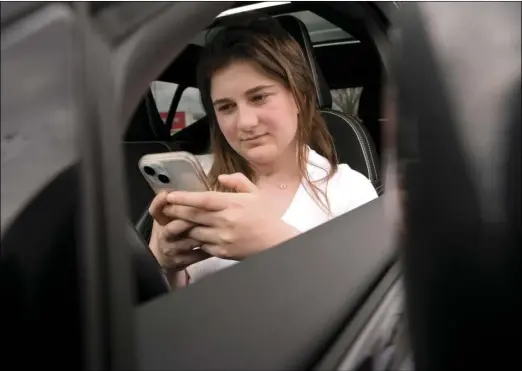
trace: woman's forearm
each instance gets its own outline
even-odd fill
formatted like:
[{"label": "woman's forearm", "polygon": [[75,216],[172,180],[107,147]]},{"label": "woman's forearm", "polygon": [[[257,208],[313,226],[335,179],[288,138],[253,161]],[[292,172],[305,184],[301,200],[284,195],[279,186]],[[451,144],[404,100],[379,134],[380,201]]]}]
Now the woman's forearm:
[{"label": "woman's forearm", "polygon": [[181,271],[167,271],[166,273],[166,277],[171,289],[182,288],[187,286],[188,284],[188,276],[185,269]]}]

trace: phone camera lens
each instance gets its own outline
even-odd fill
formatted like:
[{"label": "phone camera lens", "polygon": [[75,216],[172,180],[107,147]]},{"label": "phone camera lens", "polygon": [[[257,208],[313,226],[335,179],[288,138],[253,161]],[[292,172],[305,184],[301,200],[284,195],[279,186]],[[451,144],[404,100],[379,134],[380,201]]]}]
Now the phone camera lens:
[{"label": "phone camera lens", "polygon": [[147,175],[151,176],[155,175],[155,171],[152,167],[146,166],[145,165],[143,169],[144,171]]},{"label": "phone camera lens", "polygon": [[170,181],[169,177],[165,175],[161,174],[158,175],[158,180],[163,183],[166,184],[168,184]]}]

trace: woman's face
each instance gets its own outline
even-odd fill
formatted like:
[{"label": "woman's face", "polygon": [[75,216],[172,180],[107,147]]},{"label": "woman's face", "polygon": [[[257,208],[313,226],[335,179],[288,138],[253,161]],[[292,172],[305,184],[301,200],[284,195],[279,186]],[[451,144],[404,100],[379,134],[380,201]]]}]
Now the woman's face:
[{"label": "woman's face", "polygon": [[298,108],[291,92],[279,82],[267,76],[255,64],[247,62],[235,62],[213,74],[211,85],[211,96],[219,127],[231,147],[250,163],[262,165],[269,164],[277,160],[284,151],[294,144],[298,122]]}]

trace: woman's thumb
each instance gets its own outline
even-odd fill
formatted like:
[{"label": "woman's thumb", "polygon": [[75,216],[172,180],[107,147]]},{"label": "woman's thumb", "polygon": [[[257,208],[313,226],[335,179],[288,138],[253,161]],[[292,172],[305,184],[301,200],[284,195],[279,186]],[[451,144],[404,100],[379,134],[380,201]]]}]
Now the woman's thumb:
[{"label": "woman's thumb", "polygon": [[240,173],[236,173],[232,174],[223,174],[218,176],[218,180],[224,187],[237,191],[235,192],[250,193],[257,192],[257,188],[255,184],[250,181],[244,174]]},{"label": "woman's thumb", "polygon": [[167,192],[163,191],[163,192],[158,193],[158,195],[154,198],[149,206],[148,212],[159,225],[162,226],[168,224],[172,219],[165,215],[163,211],[168,204],[167,199]]}]

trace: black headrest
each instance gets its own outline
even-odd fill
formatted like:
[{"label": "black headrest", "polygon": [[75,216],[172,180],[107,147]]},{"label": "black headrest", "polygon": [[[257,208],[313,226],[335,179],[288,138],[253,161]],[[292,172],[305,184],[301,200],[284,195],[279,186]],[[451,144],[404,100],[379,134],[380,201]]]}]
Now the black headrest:
[{"label": "black headrest", "polygon": [[320,109],[324,109],[331,108],[332,104],[332,99],[330,90],[322,73],[316,60],[312,43],[305,25],[302,21],[292,16],[284,15],[276,18],[284,29],[297,41],[303,50],[304,54],[307,59],[312,71],[313,77],[315,83],[317,95],[317,103]]}]

